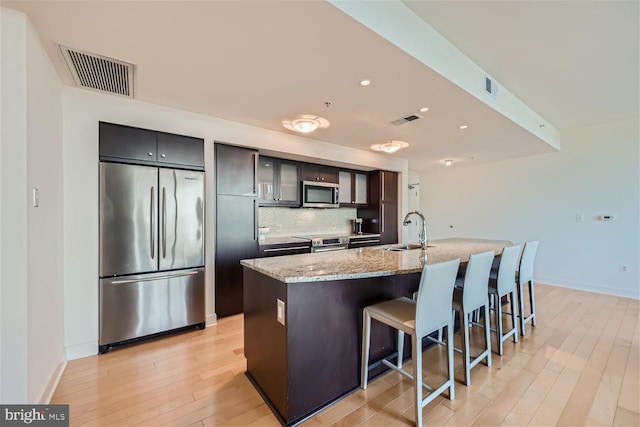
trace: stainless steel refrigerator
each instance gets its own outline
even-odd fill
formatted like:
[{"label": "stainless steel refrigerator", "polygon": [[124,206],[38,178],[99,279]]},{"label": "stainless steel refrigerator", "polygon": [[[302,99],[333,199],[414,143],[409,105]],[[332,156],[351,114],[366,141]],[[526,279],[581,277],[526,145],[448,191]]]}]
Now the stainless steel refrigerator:
[{"label": "stainless steel refrigerator", "polygon": [[179,328],[195,325],[203,327],[205,320],[204,227],[204,173],[196,171],[100,162],[100,328],[99,349],[102,354],[116,344]]}]

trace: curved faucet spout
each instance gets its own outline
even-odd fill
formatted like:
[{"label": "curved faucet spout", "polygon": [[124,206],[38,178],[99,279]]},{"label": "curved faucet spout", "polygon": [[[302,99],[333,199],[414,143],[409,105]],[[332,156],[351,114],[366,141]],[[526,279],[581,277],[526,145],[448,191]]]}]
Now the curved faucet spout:
[{"label": "curved faucet spout", "polygon": [[407,213],[403,221],[403,225],[406,226],[410,223],[409,218],[412,215],[416,215],[421,219],[422,230],[419,234],[419,242],[423,250],[427,250],[428,241],[426,224],[426,220],[423,214],[418,211],[412,211]]}]

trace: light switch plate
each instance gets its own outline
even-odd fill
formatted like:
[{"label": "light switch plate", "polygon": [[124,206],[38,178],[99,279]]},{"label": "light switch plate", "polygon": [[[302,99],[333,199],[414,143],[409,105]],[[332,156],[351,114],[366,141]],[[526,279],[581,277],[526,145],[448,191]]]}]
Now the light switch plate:
[{"label": "light switch plate", "polygon": [[33,188],[33,207],[39,207],[39,189],[37,188]]},{"label": "light switch plate", "polygon": [[283,325],[285,325],[285,304],[283,300],[277,299],[277,321]]}]

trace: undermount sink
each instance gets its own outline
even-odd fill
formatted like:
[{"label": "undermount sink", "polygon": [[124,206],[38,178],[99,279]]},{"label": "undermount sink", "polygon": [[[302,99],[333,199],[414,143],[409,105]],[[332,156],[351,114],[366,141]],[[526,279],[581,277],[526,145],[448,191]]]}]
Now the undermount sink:
[{"label": "undermount sink", "polygon": [[[391,251],[403,251],[417,249],[421,249],[421,245],[417,243],[412,243],[408,244],[401,244],[384,248],[384,250]],[[427,245],[427,248],[432,247],[434,247],[430,245]]]}]

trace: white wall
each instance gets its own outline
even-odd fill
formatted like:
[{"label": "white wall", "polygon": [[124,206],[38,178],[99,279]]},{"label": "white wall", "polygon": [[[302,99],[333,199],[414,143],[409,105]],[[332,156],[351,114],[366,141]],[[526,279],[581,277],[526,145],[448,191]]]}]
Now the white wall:
[{"label": "white wall", "polygon": [[26,403],[28,394],[27,385],[27,260],[26,256],[27,214],[26,188],[27,184],[27,165],[26,70],[26,19],[24,15],[0,7],[1,43],[1,96],[0,185],[0,370],[0,403]]},{"label": "white wall", "polygon": [[29,402],[48,402],[53,392],[53,383],[49,381],[62,373],[65,359],[64,336],[63,221],[63,204],[62,121],[61,82],[34,29],[29,22],[27,35],[27,190],[31,196],[34,187],[39,189],[39,207],[28,207],[27,249],[28,311],[28,352]]},{"label": "white wall", "polygon": [[[508,239],[516,243],[539,238],[540,243],[535,269],[535,280],[544,283],[640,299],[640,179],[639,174],[640,120],[636,118],[571,131],[563,134],[563,149],[559,152],[458,169],[454,165],[441,171],[421,174],[421,206],[427,215],[430,238],[458,236]],[[614,214],[617,218],[611,222],[597,221],[597,215]],[[584,221],[576,222],[576,214],[584,215]],[[620,272],[620,265],[627,265],[627,272]]]},{"label": "white wall", "polygon": [[[56,378],[61,372],[65,362],[63,318],[62,234],[62,179],[61,84],[32,27],[23,14],[5,9],[0,9],[2,24],[2,136],[0,150],[1,165],[0,174],[1,210],[0,303],[2,307],[0,318],[1,335],[0,348],[0,403],[38,403],[48,401]],[[37,209],[31,205],[31,190],[34,186],[40,188],[40,205]]]},{"label": "white wall", "polygon": [[[406,189],[407,161],[384,155],[348,148],[274,131],[267,130],[214,118],[74,88],[63,88],[64,181],[64,230],[65,322],[67,357],[71,359],[96,354],[98,338],[98,122],[103,121],[205,138],[207,185],[206,221],[207,227],[206,256],[207,278],[207,323],[215,321],[213,300],[214,228],[213,143],[219,141],[299,156],[306,156],[338,162],[402,172],[403,179],[402,188]],[[403,201],[406,206],[406,190],[402,191]]]}]

